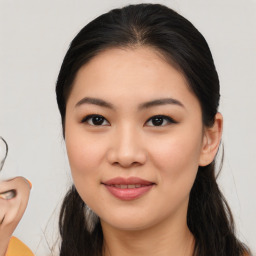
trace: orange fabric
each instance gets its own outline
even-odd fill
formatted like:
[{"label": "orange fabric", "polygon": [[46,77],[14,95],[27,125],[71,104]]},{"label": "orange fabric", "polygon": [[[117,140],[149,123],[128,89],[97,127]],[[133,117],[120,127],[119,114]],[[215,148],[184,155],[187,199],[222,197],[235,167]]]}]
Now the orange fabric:
[{"label": "orange fabric", "polygon": [[5,256],[34,256],[34,255],[30,249],[23,243],[17,238],[16,237],[12,237],[9,243],[7,251]]}]

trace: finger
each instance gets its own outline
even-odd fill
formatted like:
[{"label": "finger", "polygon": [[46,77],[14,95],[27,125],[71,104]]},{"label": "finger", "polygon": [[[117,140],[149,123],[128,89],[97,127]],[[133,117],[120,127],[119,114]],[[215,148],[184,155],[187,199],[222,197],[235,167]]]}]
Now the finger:
[{"label": "finger", "polygon": [[15,189],[15,187],[20,186],[18,187],[23,186],[25,185],[29,187],[30,190],[32,187],[32,183],[27,179],[23,177],[19,176],[11,179],[5,180],[0,180],[0,193],[4,192],[8,190]]},{"label": "finger", "polygon": [[0,228],[1,228],[5,218],[6,214],[8,211],[8,205],[6,201],[7,200],[4,200],[0,199]]},{"label": "finger", "polygon": [[26,179],[22,177],[18,177],[13,179],[5,181],[0,181],[0,190],[1,194],[0,199],[0,254],[4,253],[9,243],[9,240],[18,224],[23,215],[27,205],[30,193],[31,187]]},{"label": "finger", "polygon": [[6,212],[7,207],[6,206],[6,202],[2,200],[0,200],[0,228],[4,220]]},{"label": "finger", "polygon": [[4,226],[9,225],[16,227],[16,226],[20,220],[26,208],[28,202],[30,191],[30,186],[26,179],[22,177],[18,177],[7,181],[1,181],[0,184],[1,197],[0,200],[0,207],[4,212],[1,213],[0,217],[0,221]]},{"label": "finger", "polygon": [[23,203],[19,197],[16,197],[10,200],[6,200],[6,205],[5,210],[4,219],[2,223],[2,227],[7,227],[11,230],[13,226],[13,230],[14,230],[21,218],[25,210],[26,206],[24,207]]}]

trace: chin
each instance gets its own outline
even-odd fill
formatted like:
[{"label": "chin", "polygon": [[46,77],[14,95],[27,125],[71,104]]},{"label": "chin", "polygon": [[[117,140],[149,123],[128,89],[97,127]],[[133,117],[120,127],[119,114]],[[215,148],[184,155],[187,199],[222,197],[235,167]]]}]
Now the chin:
[{"label": "chin", "polygon": [[153,226],[158,222],[153,220],[145,218],[145,216],[141,217],[132,214],[127,216],[122,215],[116,216],[113,215],[111,219],[107,219],[103,220],[101,218],[101,221],[103,225],[105,224],[119,230],[128,231],[141,231],[151,227],[152,226]]}]

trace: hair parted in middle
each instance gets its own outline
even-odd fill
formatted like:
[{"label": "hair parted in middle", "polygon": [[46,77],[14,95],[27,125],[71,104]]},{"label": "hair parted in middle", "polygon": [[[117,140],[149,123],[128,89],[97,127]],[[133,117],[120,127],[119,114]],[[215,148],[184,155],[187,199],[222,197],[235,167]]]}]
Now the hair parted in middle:
[{"label": "hair parted in middle", "polygon": [[[206,41],[199,31],[186,19],[168,7],[158,4],[138,4],[112,10],[98,17],[85,26],[72,41],[61,66],[56,86],[57,101],[62,120],[63,134],[65,138],[65,122],[66,104],[73,85],[74,80],[79,69],[93,58],[109,48],[127,48],[148,47],[157,52],[167,62],[183,74],[187,81],[189,89],[196,97],[200,104],[202,112],[202,122],[205,127],[211,127],[214,123],[219,104],[220,92],[219,79],[210,50]],[[242,256],[246,246],[239,242],[235,235],[232,215],[227,204],[218,187],[216,180],[214,160],[210,165],[199,167],[196,179],[191,191],[190,196],[187,217],[187,224],[196,241],[194,256]],[[95,226],[92,230],[86,218],[88,209],[73,185],[64,199],[61,211],[59,224],[62,241],[60,251],[60,256],[102,255],[103,237],[100,221],[95,221]]]}]

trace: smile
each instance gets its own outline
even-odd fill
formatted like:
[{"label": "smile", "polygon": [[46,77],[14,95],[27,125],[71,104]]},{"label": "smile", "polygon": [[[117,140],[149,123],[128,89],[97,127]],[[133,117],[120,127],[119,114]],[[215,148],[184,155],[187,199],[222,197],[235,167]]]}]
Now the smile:
[{"label": "smile", "polygon": [[117,185],[109,185],[111,186],[123,189],[131,189],[143,187],[147,186],[148,185],[136,184],[131,184],[127,185],[119,184]]},{"label": "smile", "polygon": [[140,178],[134,177],[126,178],[118,177],[113,179],[112,179],[102,183],[111,194],[112,195],[117,198],[121,200],[127,201],[130,200],[134,200],[141,197],[143,195],[150,191],[153,186],[157,184],[154,183]]}]

